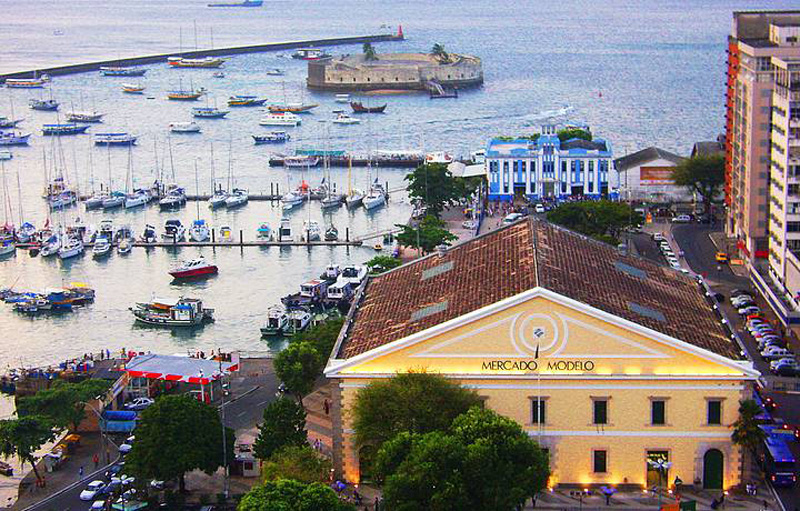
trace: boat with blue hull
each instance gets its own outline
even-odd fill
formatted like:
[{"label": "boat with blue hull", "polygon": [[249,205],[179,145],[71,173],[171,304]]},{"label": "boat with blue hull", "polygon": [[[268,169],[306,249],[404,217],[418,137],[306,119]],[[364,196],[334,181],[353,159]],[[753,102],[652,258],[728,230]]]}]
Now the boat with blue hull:
[{"label": "boat with blue hull", "polygon": [[27,145],[29,138],[32,135],[29,133],[23,133],[11,131],[9,132],[0,132],[0,146]]},{"label": "boat with blue hull", "polygon": [[212,3],[208,4],[208,7],[261,7],[263,4],[263,0],[243,0],[242,2],[232,3]]}]

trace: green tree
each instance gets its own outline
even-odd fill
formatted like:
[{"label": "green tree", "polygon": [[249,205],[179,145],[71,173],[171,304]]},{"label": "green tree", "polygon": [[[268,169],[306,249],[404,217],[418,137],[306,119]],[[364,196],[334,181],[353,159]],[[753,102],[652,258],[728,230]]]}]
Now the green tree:
[{"label": "green tree", "polygon": [[557,134],[559,139],[562,143],[575,138],[584,140],[591,141],[593,137],[590,131],[585,129],[577,128],[571,128],[569,129],[565,129],[559,130]]},{"label": "green tree", "polygon": [[438,218],[447,206],[456,204],[463,199],[468,198],[475,190],[474,184],[463,179],[454,177],[445,164],[441,163],[419,165],[413,172],[406,175],[407,189],[410,198],[425,205],[427,214],[433,215]]},{"label": "green tree", "polygon": [[292,343],[299,342],[311,342],[324,362],[330,354],[341,330],[342,326],[344,322],[344,318],[332,318],[318,324],[306,330],[295,335],[291,340]]},{"label": "green tree", "polygon": [[457,240],[457,237],[445,228],[445,223],[441,220],[432,215],[427,215],[419,223],[416,227],[407,225],[395,224],[403,230],[396,235],[396,240],[402,245],[414,248],[420,248],[425,253],[430,253],[440,245],[450,245],[452,241]]},{"label": "green tree", "polygon": [[547,213],[547,219],[552,222],[558,224],[575,231],[611,244],[617,244],[619,236],[625,228],[641,224],[643,220],[641,214],[634,211],[632,207],[622,202],[602,200],[598,201],[592,201],[565,203]]},{"label": "green tree", "polygon": [[401,432],[423,433],[447,429],[455,417],[465,412],[472,406],[480,405],[481,401],[477,394],[440,375],[421,372],[411,372],[396,375],[387,380],[373,382],[359,391],[353,407],[353,423],[357,443],[362,446],[367,445],[378,447]]},{"label": "green tree", "polygon": [[40,477],[34,459],[34,453],[45,443],[55,439],[55,430],[51,422],[47,417],[32,415],[16,419],[0,420],[0,456],[7,458],[14,456],[18,457],[22,462],[30,463],[37,479]]},{"label": "green tree", "polygon": [[412,511],[422,510],[453,511],[464,509],[483,511],[495,511],[512,510],[543,489],[549,475],[548,461],[545,454],[517,423],[492,411],[474,407],[455,419],[447,432],[432,432],[423,435],[404,433],[385,443],[378,453],[376,461],[377,472],[384,478],[383,493],[388,508]]},{"label": "green tree", "polygon": [[265,461],[281,448],[288,446],[300,446],[307,445],[306,422],[306,412],[302,405],[289,398],[281,397],[268,405],[263,411],[263,422],[258,426],[259,433],[254,445],[254,450],[256,457]]},{"label": "green tree", "polygon": [[333,490],[325,484],[319,483],[304,484],[298,481],[287,479],[280,479],[273,481],[268,481],[253,488],[243,496],[236,511],[355,511],[355,507],[351,504],[341,501]]},{"label": "green tree", "polygon": [[363,44],[362,51],[366,61],[373,61],[378,59],[376,51],[371,43],[367,42]]},{"label": "green tree", "polygon": [[276,374],[286,386],[289,392],[293,393],[301,404],[303,396],[311,392],[317,378],[321,375],[324,368],[325,361],[313,344],[307,341],[290,343],[290,345],[279,353],[275,359],[274,365]]},{"label": "green tree", "polygon": [[380,255],[374,257],[365,263],[371,274],[380,274],[402,265],[402,261],[400,259],[390,256]]},{"label": "green tree", "polygon": [[699,194],[703,201],[705,214],[710,214],[711,204],[718,196],[725,181],[725,162],[724,155],[716,155],[698,155],[684,160],[674,167],[672,174],[672,178],[676,185],[687,187],[691,192]]},{"label": "green tree", "polygon": [[87,415],[86,410],[87,403],[95,398],[104,394],[109,388],[111,384],[107,380],[88,379],[77,383],[62,381],[57,381],[51,388],[42,390],[31,396],[24,397],[19,400],[17,409],[19,416],[38,415],[48,417],[53,425],[59,429],[69,427],[76,432],[80,424]]},{"label": "green tree", "polygon": [[435,43],[432,47],[431,52],[430,50],[430,55],[434,57],[441,63],[446,63],[450,62],[450,56],[443,45],[439,43]]},{"label": "green tree", "polygon": [[[130,470],[139,480],[148,481],[152,479],[164,480],[179,479],[179,491],[185,491],[185,472],[199,469],[210,475],[223,465],[223,442],[220,419],[216,409],[187,395],[168,395],[160,398],[151,406],[142,412],[136,431],[136,442],[126,458],[126,470]],[[233,430],[226,428],[226,449],[229,464],[233,459],[233,447],[236,439]]]},{"label": "green tree", "polygon": [[[731,425],[733,429],[731,438],[734,443],[742,447],[743,452],[743,456],[749,454],[755,458],[757,449],[765,440],[766,434],[759,426],[759,423],[756,417],[761,413],[761,408],[753,399],[739,401],[739,416],[736,421]],[[747,476],[744,472],[751,466],[747,463],[742,463],[743,476]]]},{"label": "green tree", "polygon": [[307,445],[301,446],[289,446],[282,448],[273,454],[270,458],[262,467],[262,480],[267,481],[282,479],[291,479],[307,484],[317,482],[325,483],[330,479],[331,462]]}]

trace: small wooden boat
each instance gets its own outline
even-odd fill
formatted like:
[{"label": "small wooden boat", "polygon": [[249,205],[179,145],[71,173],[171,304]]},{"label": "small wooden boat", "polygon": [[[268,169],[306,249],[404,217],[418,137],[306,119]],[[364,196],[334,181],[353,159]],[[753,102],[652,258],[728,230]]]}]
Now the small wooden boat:
[{"label": "small wooden boat", "polygon": [[332,123],[343,125],[347,125],[360,124],[360,120],[343,113],[339,113],[337,117],[333,119]]},{"label": "small wooden boat", "polygon": [[122,92],[129,94],[142,94],[146,87],[132,84],[122,84]]},{"label": "small wooden boat", "polygon": [[388,105],[386,104],[380,106],[368,107],[364,106],[361,102],[350,102],[350,105],[354,113],[383,113]]},{"label": "small wooden boat", "polygon": [[319,106],[318,104],[310,104],[292,103],[287,104],[279,105],[270,105],[268,108],[269,112],[274,113],[303,113],[308,112],[313,109]]},{"label": "small wooden boat", "polygon": [[232,107],[262,106],[266,102],[266,98],[260,98],[256,96],[238,95],[233,96],[229,97],[228,101],[228,105]]},{"label": "small wooden boat", "polygon": [[272,143],[283,143],[287,142],[291,138],[289,134],[284,131],[274,131],[264,135],[252,135],[253,138],[256,145]]}]

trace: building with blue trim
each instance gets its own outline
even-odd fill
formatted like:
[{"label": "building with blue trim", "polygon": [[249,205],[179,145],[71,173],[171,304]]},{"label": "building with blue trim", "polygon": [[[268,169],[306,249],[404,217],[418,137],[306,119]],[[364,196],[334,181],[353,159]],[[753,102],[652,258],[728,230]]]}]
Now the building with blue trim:
[{"label": "building with blue trim", "polygon": [[585,140],[577,138],[561,141],[555,125],[545,125],[538,137],[512,139],[496,138],[489,142],[486,152],[485,169],[489,189],[488,200],[512,201],[515,196],[523,196],[531,201],[546,198],[587,197],[591,198],[618,197],[619,178],[613,162],[613,155],[610,143],[602,139]]}]

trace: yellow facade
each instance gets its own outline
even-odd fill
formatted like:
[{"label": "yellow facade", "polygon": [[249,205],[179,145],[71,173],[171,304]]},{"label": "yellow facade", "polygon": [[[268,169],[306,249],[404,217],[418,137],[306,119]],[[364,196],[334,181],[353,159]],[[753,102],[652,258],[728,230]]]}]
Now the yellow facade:
[{"label": "yellow facade", "polygon": [[[351,482],[360,480],[359,462],[348,413],[359,389],[378,378],[386,378],[400,371],[419,370],[441,373],[484,396],[486,406],[516,421],[549,452],[552,472],[551,484],[603,484],[653,486],[653,471],[648,482],[647,451],[666,452],[671,465],[667,479],[671,484],[677,475],[685,484],[703,483],[706,453],[715,448],[723,457],[721,481],[725,489],[740,482],[740,450],[730,442],[730,425],[736,420],[738,403],[749,392],[748,382],[757,375],[749,364],[725,358],[540,288],[346,360],[331,360],[325,374],[338,382],[337,404],[341,415],[338,468]],[[653,425],[653,401],[664,402],[664,425]],[[720,424],[709,424],[709,400],[720,403]],[[605,424],[595,423],[595,401],[606,401]],[[605,472],[594,472],[594,451],[605,451]],[[544,422],[534,423],[535,402],[544,402]]]}]

